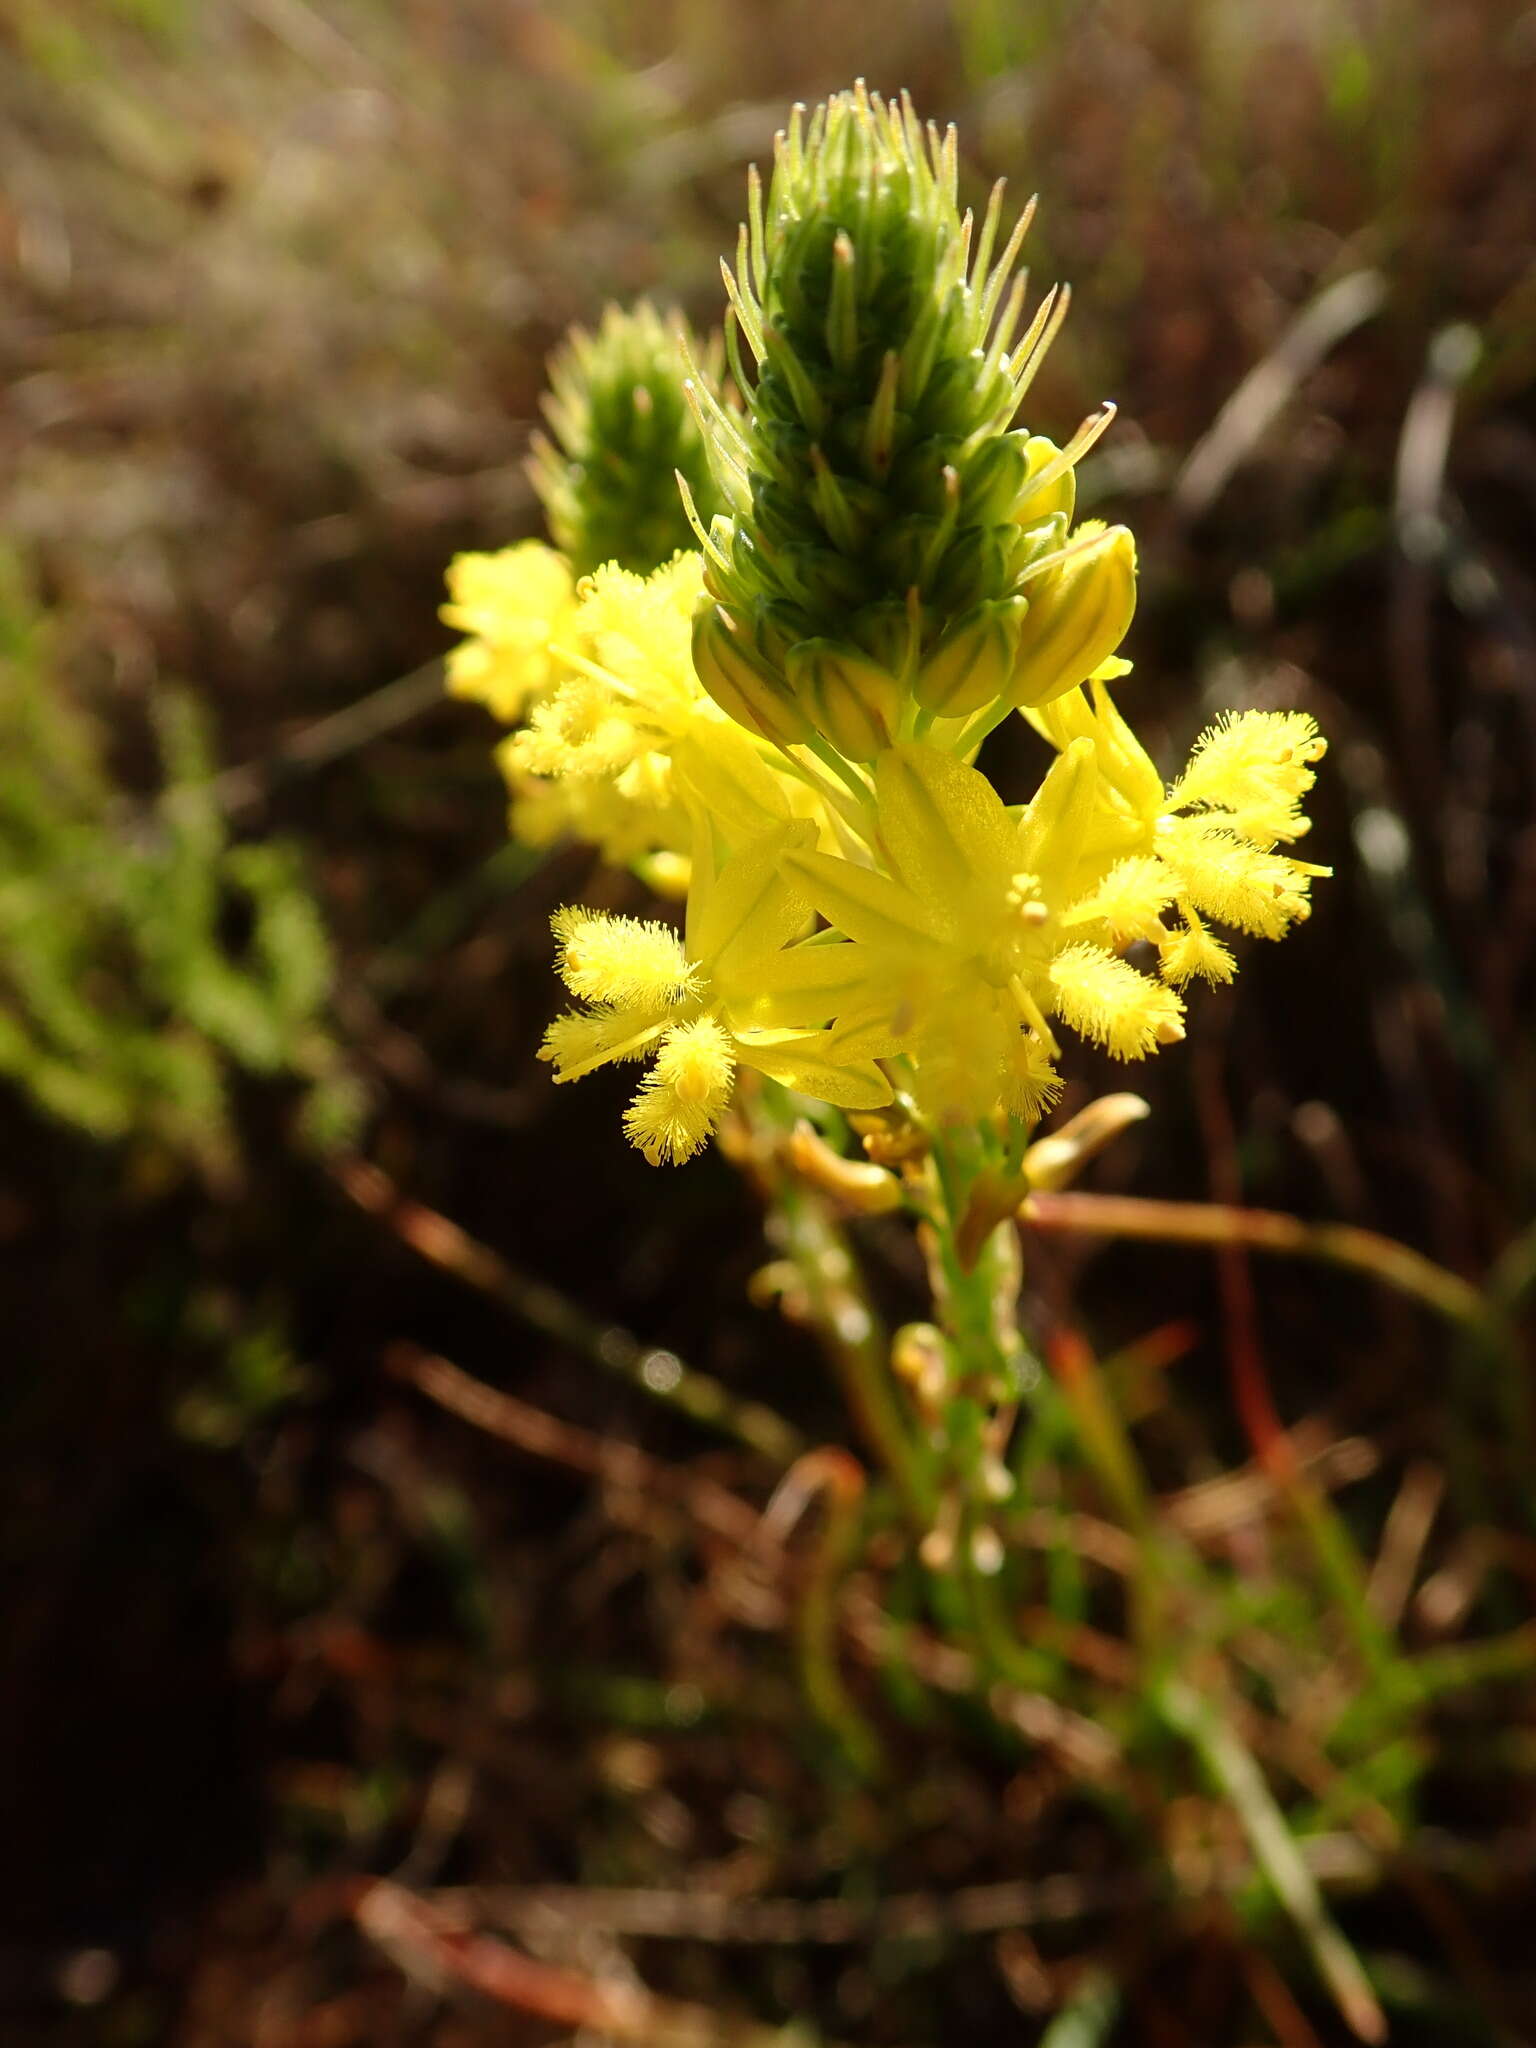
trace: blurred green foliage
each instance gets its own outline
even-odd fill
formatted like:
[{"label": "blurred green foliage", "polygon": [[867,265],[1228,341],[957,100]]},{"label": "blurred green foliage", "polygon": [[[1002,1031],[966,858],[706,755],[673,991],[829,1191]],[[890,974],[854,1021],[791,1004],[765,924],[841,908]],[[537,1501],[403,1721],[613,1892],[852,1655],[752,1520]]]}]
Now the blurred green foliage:
[{"label": "blurred green foliage", "polygon": [[0,772],[0,1071],[48,1113],[102,1140],[139,1140],[222,1181],[234,1171],[237,1151],[228,1100],[235,1071],[301,1082],[303,1124],[318,1142],[336,1142],[352,1128],[356,1097],[326,1019],[334,962],[298,849],[278,841],[232,844],[212,780],[203,715],[190,695],[164,689],[154,706],[165,789],[137,816],[119,791],[100,728],[72,698],[58,668],[53,624],[29,594],[18,561],[0,557],[0,725],[8,737]]}]

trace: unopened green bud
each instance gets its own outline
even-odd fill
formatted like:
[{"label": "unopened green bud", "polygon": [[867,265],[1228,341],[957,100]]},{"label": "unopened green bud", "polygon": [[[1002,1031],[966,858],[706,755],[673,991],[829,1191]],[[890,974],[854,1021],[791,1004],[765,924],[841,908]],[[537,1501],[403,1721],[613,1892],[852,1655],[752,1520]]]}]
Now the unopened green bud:
[{"label": "unopened green bud", "polygon": [[953,617],[994,594],[1013,594],[1019,562],[1019,530],[1011,526],[964,527],[957,538],[960,544],[949,551],[927,594],[940,616]]},{"label": "unopened green bud", "polygon": [[1014,518],[1021,493],[1026,490],[1030,464],[1025,435],[1013,433],[981,443],[963,467],[961,489],[963,515],[968,523],[987,525]]},{"label": "unopened green bud", "polygon": [[856,647],[826,638],[807,640],[790,651],[787,667],[789,682],[797,700],[809,713],[816,728],[847,760],[868,762],[892,742],[897,730],[903,695],[899,679]]},{"label": "unopened green bud", "polygon": [[812,724],[784,685],[775,678],[746,645],[744,634],[721,608],[710,603],[695,617],[692,640],[693,663],[701,685],[720,708],[740,724],[782,746],[800,743],[813,735]]},{"label": "unopened green bud", "polygon": [[1026,583],[1029,607],[1020,638],[1010,696],[1016,707],[1045,705],[1085,681],[1117,648],[1130,625],[1135,608],[1136,564],[1134,541],[1128,529],[1118,526],[1083,534],[1060,561]]},{"label": "unopened green bud", "polygon": [[1043,664],[1075,665],[1056,644],[1056,610],[1082,611],[1072,572],[1051,570],[1049,615],[1036,630],[1034,568],[1061,551],[1073,508],[1072,468],[1114,416],[1104,405],[1062,447],[1012,426],[1020,402],[1060,324],[1067,296],[1051,292],[1028,319],[1017,264],[1029,212],[1008,233],[999,185],[979,223],[960,211],[957,139],[859,85],[806,115],[798,109],[778,141],[767,192],[754,173],[736,267],[727,271],[727,353],[745,404],[738,413],[703,394],[698,403],[726,515],[711,535],[705,586],[759,664],[804,702],[819,731],[855,760],[912,732],[918,713],[1011,701],[1006,662],[1021,619],[1020,650],[1038,640]]},{"label": "unopened green bud", "polygon": [[1008,693],[1021,632],[1028,606],[1024,598],[985,602],[961,617],[944,635],[915,678],[914,695],[923,708],[945,717],[966,717]]},{"label": "unopened green bud", "polygon": [[909,667],[914,649],[914,635],[921,636],[923,623],[920,611],[907,603],[887,602],[866,607],[848,620],[848,635],[879,665],[894,675],[904,675]]},{"label": "unopened green bud", "polygon": [[664,317],[643,300],[630,310],[608,305],[595,333],[574,327],[550,361],[550,392],[543,405],[553,438],[536,435],[528,472],[545,509],[552,538],[579,577],[610,561],[646,575],[693,541],[675,477],[682,475],[705,522],[720,504],[697,420],[684,396],[681,349],[686,344],[701,376],[711,377],[718,348],[703,350],[677,314]]}]

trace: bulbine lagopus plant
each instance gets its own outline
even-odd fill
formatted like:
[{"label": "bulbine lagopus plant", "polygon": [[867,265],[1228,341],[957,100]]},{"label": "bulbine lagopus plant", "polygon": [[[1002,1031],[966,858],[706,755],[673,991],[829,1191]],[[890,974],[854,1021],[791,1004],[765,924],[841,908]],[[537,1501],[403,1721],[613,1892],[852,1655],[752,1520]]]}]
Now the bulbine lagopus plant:
[{"label": "bulbine lagopus plant", "polygon": [[[1304,712],[1239,712],[1207,730],[1168,787],[1114,701],[1135,601],[1135,547],[1125,527],[1075,521],[1075,467],[1113,416],[1106,404],[1060,445],[1018,423],[1021,404],[1067,308],[1064,287],[1029,309],[1019,257],[1030,209],[1009,225],[999,183],[979,224],[958,203],[957,139],[860,86],[789,122],[765,191],[754,171],[734,270],[726,268],[728,384],[685,332],[668,364],[656,315],[613,311],[558,359],[554,442],[540,445],[533,469],[557,539],[456,561],[447,618],[469,635],[452,657],[451,683],[515,727],[499,752],[513,792],[513,828],[534,842],[574,832],[686,902],[682,927],[573,907],[556,918],[557,966],[578,1006],[552,1024],[542,1052],[563,1083],[620,1060],[643,1068],[625,1129],[653,1164],[684,1162],[718,1129],[743,1069],[852,1116],[871,1156],[899,1176],[875,1201],[910,1200],[971,1268],[988,1231],[1026,1191],[1037,1123],[1060,1095],[1064,1032],[1133,1062],[1181,1039],[1188,984],[1230,980],[1235,957],[1217,927],[1275,940],[1306,915],[1315,867],[1292,857],[1322,740]],[[1045,770],[1028,800],[996,789],[974,761],[985,734],[1016,712],[1041,736]],[[664,464],[695,543],[653,561],[677,535],[656,510]],[[1139,1104],[1079,1127],[1099,1138]],[[1060,1133],[1035,1167],[1062,1173]]]},{"label": "bulbine lagopus plant", "polygon": [[0,550],[0,723],[7,737],[0,773],[0,1082],[16,1086],[45,1114],[93,1138],[131,1148],[146,1186],[186,1166],[226,1186],[240,1169],[239,1133],[230,1100],[240,1074],[276,1078],[302,1089],[302,1129],[322,1146],[346,1137],[355,1122],[358,1094],[334,1035],[330,1014],[334,967],[329,939],[297,847],[278,841],[236,842],[217,799],[204,721],[190,696],[166,689],[154,704],[165,786],[131,830],[123,829],[127,800],[111,774],[105,739],[65,681],[62,624],[33,598],[18,562]]}]

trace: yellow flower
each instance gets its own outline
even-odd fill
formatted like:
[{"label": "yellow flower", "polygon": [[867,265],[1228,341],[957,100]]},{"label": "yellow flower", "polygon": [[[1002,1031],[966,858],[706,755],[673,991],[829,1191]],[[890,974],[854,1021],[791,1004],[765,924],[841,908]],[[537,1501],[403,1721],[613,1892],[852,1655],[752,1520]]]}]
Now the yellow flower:
[{"label": "yellow flower", "polygon": [[837,1029],[881,1057],[907,1055],[918,1101],[933,1114],[981,1119],[1001,1111],[1032,1119],[1059,1093],[1052,1016],[1124,1059],[1136,1058],[1183,1036],[1180,998],[1071,922],[1083,845],[1092,828],[1098,795],[1094,749],[1087,744],[1068,749],[1021,818],[1010,813],[985,777],[932,746],[909,742],[882,753],[873,772],[882,870],[804,849],[788,853],[785,865],[829,924],[848,937],[855,981],[837,1014]]},{"label": "yellow flower", "polygon": [[663,923],[619,917],[577,906],[555,916],[559,971],[571,992],[587,1005],[552,1023],[539,1055],[553,1064],[557,1082],[570,1081],[616,1060],[649,1060],[649,1070],[625,1114],[625,1132],[652,1164],[681,1162],[698,1150],[715,1128],[729,1100],[737,1066],[747,1065],[791,1088],[838,1106],[863,1110],[881,1107],[891,1099],[890,1086],[866,1050],[823,1027],[848,979],[851,948],[837,941],[793,944],[808,922],[809,906],[788,875],[786,858],[814,842],[816,828],[810,821],[790,821],[761,834],[715,868],[713,833],[702,829],[695,849],[685,937]]},{"label": "yellow flower", "polygon": [[[1066,919],[1118,947],[1142,937],[1159,948],[1161,975],[1175,985],[1196,977],[1225,982],[1236,972],[1232,954],[1206,927],[1206,919],[1264,938],[1277,939],[1309,914],[1310,881],[1331,872],[1275,850],[1309,830],[1301,805],[1326,746],[1310,716],[1297,711],[1231,713],[1200,736],[1184,774],[1166,791],[1149,757],[1124,722],[1102,677],[1026,716],[1060,750],[1091,743],[1099,767],[1100,807],[1083,845],[1080,879],[1089,885]],[[1162,914],[1176,908],[1181,922],[1170,926]]]},{"label": "yellow flower", "polygon": [[568,639],[575,610],[575,582],[563,557],[541,542],[529,540],[492,554],[468,553],[455,557],[447,573],[450,601],[440,609],[443,621],[470,636],[448,655],[447,686],[452,694],[483,703],[498,719],[511,724],[564,673],[557,651]]},{"label": "yellow flower", "polygon": [[691,655],[692,618],[701,586],[701,558],[683,552],[647,577],[610,565],[581,580],[561,656],[564,677],[533,704],[525,725],[502,742],[497,755],[513,797],[513,828],[532,843],[543,845],[564,832],[595,843],[610,862],[654,869],[659,855],[675,877],[692,839],[690,803],[700,802],[727,825],[732,844],[794,815],[820,815],[820,801],[806,784],[786,772],[782,756],[742,731],[704,694]]}]

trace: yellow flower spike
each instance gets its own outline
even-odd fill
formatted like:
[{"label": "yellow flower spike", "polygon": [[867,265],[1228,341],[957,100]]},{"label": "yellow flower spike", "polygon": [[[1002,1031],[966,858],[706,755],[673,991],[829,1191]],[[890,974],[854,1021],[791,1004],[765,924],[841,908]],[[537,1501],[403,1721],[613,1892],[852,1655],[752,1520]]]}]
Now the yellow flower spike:
[{"label": "yellow flower spike", "polygon": [[1009,698],[1015,706],[1046,704],[1084,682],[1117,648],[1131,625],[1136,597],[1136,558],[1133,538],[1126,527],[1092,530],[1092,526],[1078,529],[1061,560],[1024,583],[1028,607],[1021,631]]},{"label": "yellow flower spike", "polygon": [[[646,1063],[625,1127],[648,1160],[686,1159],[715,1131],[743,1069],[864,1117],[890,1103],[959,1172],[992,1172],[964,1228],[983,1235],[1021,1148],[1018,1129],[1056,1101],[1068,1029],[1129,1060],[1183,1037],[1183,985],[1231,978],[1233,957],[1207,920],[1273,939],[1306,916],[1314,868],[1277,849],[1299,838],[1322,740],[1304,712],[1245,712],[1205,731],[1170,789],[1119,712],[1108,687],[1129,669],[1115,654],[1135,610],[1137,553],[1129,532],[1075,518],[1075,468],[1113,416],[1102,407],[1061,447],[1012,423],[1066,302],[1053,293],[1028,322],[1014,270],[1023,222],[994,262],[1001,198],[976,231],[957,209],[955,145],[859,87],[781,138],[772,190],[757,193],[729,296],[740,333],[730,353],[746,408],[730,411],[704,380],[691,391],[724,509],[712,516],[682,495],[699,548],[645,577],[608,564],[571,588],[569,570],[546,549],[456,566],[453,621],[477,637],[455,657],[456,686],[516,708],[526,726],[501,752],[522,831],[580,833],[638,872],[687,890],[684,930],[570,910],[556,922],[561,972],[583,1007],[551,1025],[542,1051],[563,1081],[621,1059]],[[1009,707],[1019,708],[1057,752],[1031,803],[1009,807],[966,758]],[[1029,1155],[1039,1176],[1062,1175],[1094,1137],[1086,1120]],[[618,382],[613,416],[637,434],[644,410]],[[1156,975],[1120,956],[1140,941],[1157,951]],[[494,683],[495,633],[510,651]]]}]

